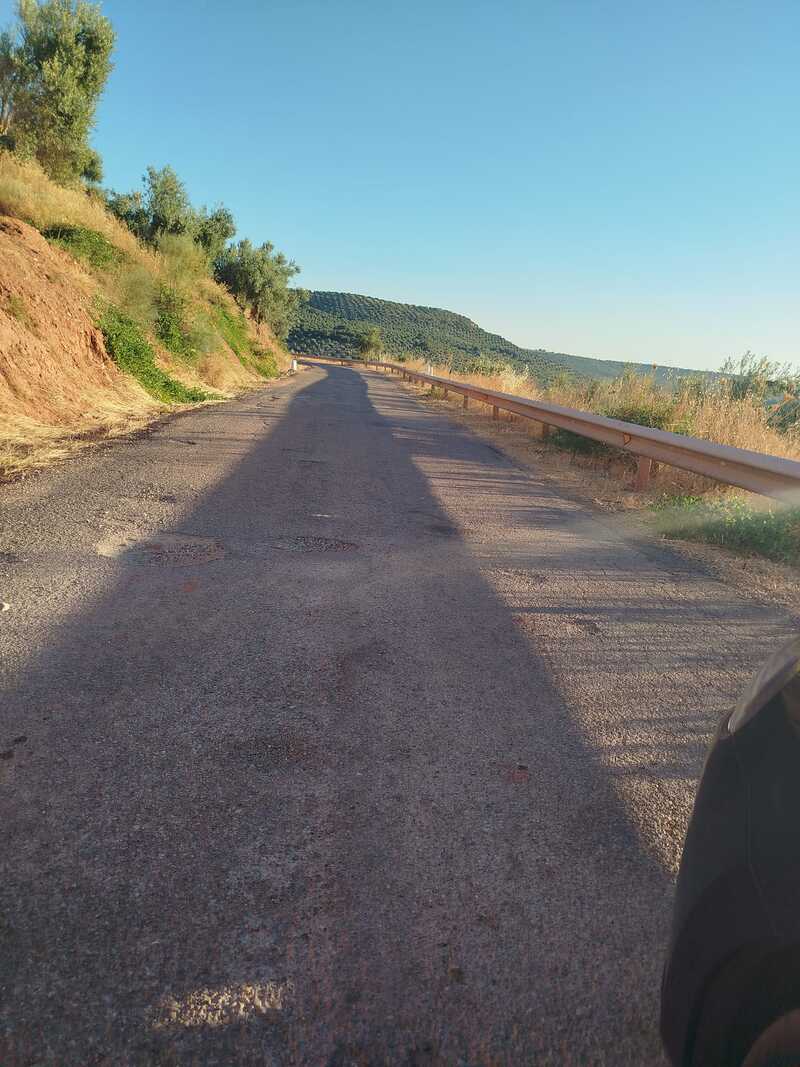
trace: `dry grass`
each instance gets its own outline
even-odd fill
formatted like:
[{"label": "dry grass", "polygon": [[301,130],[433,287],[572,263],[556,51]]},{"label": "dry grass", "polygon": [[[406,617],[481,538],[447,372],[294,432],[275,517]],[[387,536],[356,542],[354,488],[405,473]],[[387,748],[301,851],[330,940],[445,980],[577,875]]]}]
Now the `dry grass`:
[{"label": "dry grass", "polygon": [[0,150],[0,213],[22,219],[41,231],[55,226],[80,226],[99,233],[129,257],[156,274],[160,271],[159,259],[155,254],[142,246],[128,229],[108,212],[101,200],[80,188],[63,187],[53,182],[36,163],[20,160],[9,152]]},{"label": "dry grass", "polygon": [[[203,310],[210,304],[222,305],[235,314],[237,307],[230,293],[199,269],[199,263],[188,264],[184,247],[173,247],[168,240],[161,251],[156,251],[141,244],[126,226],[113,216],[98,197],[87,193],[82,187],[69,188],[55,184],[37,164],[19,159],[9,152],[0,150],[0,213],[27,221],[40,231],[58,226],[81,227],[100,233],[116,248],[125,253],[125,259],[99,274],[105,295],[143,325],[151,324],[153,295],[158,285],[189,285],[193,308]],[[281,370],[288,368],[292,359],[265,326],[251,323],[249,327],[259,343],[274,354]],[[217,380],[226,379],[226,388],[235,389],[259,380],[255,374],[242,375],[237,368],[226,374],[217,360],[212,362]],[[234,362],[233,355],[222,340],[218,339],[220,352]]]},{"label": "dry grass", "polygon": [[73,455],[99,440],[127,435],[148,425],[165,408],[154,404],[139,411],[133,411],[121,404],[116,410],[106,397],[101,397],[91,414],[84,417],[67,426],[49,425],[27,417],[0,415],[0,479],[14,479]]},{"label": "dry grass", "polygon": [[[434,374],[468,382],[477,386],[650,425],[712,441],[777,456],[800,460],[800,431],[782,433],[767,424],[768,410],[755,398],[734,399],[725,388],[704,388],[691,382],[672,392],[658,386],[648,377],[631,375],[609,382],[559,382],[547,388],[512,370],[499,376],[459,375],[435,367]],[[720,492],[719,485],[707,478],[661,465],[652,481],[648,496],[681,493]],[[606,473],[616,480],[632,469],[633,459],[606,451],[584,457],[583,466],[595,475]],[[518,418],[515,422],[519,432],[538,439],[541,432],[539,424]],[[427,364],[419,360],[406,363],[410,368],[425,370]],[[491,406],[472,403],[472,407],[491,415]],[[562,455],[570,450],[550,444],[548,451],[556,450]],[[453,403],[461,404],[461,398],[454,396]]]},{"label": "dry grass", "polygon": [[723,384],[704,386],[701,381],[682,384],[673,392],[655,384],[651,378],[631,374],[610,382],[597,383],[596,387],[565,383],[545,392],[542,398],[568,406],[614,415],[627,409],[664,416],[666,429],[715,442],[787,458],[800,459],[800,435],[781,433],[768,425],[768,410],[756,397],[734,398]]}]

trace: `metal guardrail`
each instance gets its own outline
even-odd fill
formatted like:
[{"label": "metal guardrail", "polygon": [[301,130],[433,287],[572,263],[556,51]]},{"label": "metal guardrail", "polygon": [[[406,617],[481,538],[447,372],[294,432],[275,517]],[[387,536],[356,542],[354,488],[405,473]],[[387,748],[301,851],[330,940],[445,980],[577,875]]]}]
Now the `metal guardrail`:
[{"label": "metal guardrail", "polygon": [[[626,422],[591,413],[487,389],[411,369],[397,363],[340,359],[330,362],[387,370],[409,381],[425,382],[442,389],[446,398],[450,392],[462,396],[464,408],[473,400],[491,406],[493,418],[498,418],[500,409],[539,423],[544,437],[553,426],[617,448],[637,456],[636,489],[646,488],[655,463],[661,463],[704,476],[722,483],[788,502],[800,503],[800,462]],[[325,362],[311,357],[299,358],[300,363]]]}]

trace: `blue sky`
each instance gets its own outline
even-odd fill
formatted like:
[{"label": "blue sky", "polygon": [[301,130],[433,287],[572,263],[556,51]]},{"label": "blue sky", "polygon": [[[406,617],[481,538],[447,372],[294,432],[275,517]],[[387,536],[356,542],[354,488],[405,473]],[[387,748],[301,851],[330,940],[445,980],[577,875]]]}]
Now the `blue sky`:
[{"label": "blue sky", "polygon": [[[104,159],[108,184],[118,189],[136,186],[147,164],[171,164],[185,180],[194,202],[230,206],[243,236],[271,241],[302,265],[301,284],[450,308],[521,344],[602,357],[709,367],[748,348],[775,359],[799,361],[798,329],[800,225],[800,5],[796,1],[532,2],[301,0],[267,3],[250,0],[105,0],[102,6],[118,33],[115,67],[99,111],[95,142]],[[11,16],[11,2],[0,0],[3,23]]]}]

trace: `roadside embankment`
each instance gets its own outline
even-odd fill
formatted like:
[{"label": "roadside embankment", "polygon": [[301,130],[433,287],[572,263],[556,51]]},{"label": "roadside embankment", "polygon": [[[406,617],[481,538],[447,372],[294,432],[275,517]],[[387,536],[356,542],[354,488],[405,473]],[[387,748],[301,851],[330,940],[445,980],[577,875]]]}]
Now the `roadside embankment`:
[{"label": "roadside embankment", "polygon": [[0,151],[0,478],[14,476],[68,455],[91,441],[134,431],[169,410],[232,396],[286,370],[290,358],[265,326],[255,324],[187,252],[187,243],[175,240],[158,252],[145,247],[89,191],[56,185],[38,168]]}]

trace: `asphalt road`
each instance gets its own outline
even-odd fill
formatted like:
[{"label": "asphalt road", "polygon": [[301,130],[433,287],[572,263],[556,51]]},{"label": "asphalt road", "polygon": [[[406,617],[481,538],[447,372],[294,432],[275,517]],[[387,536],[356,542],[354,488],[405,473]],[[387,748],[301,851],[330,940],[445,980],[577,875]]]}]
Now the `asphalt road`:
[{"label": "asphalt road", "polygon": [[108,446],[33,479],[0,489],[0,651],[0,1061],[3,1067],[165,1065],[566,1065],[662,1064],[656,1027],[658,987],[677,857],[709,729],[751,668],[792,629],[785,615],[740,597],[673,550],[638,539],[534,473],[525,473],[450,418],[425,408],[391,379],[340,368],[312,369],[243,400],[178,416],[141,439]]}]

